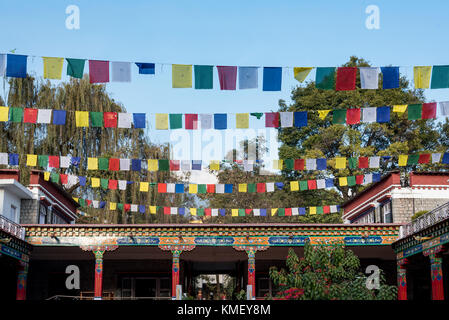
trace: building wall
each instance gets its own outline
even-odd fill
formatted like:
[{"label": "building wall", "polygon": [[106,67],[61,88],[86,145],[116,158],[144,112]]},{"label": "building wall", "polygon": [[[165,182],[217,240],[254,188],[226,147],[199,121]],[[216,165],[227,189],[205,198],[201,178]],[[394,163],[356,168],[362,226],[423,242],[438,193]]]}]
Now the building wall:
[{"label": "building wall", "polygon": [[396,198],[392,200],[393,222],[396,223],[407,223],[411,222],[411,217],[417,212],[424,210],[430,211],[441,205],[446,204],[449,200],[446,198],[439,199],[419,198]]},{"label": "building wall", "polygon": [[20,223],[23,224],[34,224],[39,223],[39,216],[38,218],[39,210],[39,201],[37,200],[23,200],[25,199],[21,200],[21,205],[22,207],[20,217]]},{"label": "building wall", "polygon": [[[7,190],[4,189],[0,189],[0,213],[8,219],[16,223],[19,223],[20,212],[21,208],[21,203],[20,198],[15,195]],[[15,212],[15,216],[13,216],[12,210],[12,206],[16,207]]]}]

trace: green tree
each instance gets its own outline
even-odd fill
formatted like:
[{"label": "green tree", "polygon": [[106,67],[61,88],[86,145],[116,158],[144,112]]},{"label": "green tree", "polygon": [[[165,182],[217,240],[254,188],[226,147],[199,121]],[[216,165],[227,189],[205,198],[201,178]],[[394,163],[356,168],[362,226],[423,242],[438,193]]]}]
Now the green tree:
[{"label": "green tree", "polygon": [[331,245],[324,245],[314,246],[308,243],[304,248],[304,257],[298,258],[293,249],[289,249],[286,265],[288,270],[283,269],[279,270],[275,267],[270,267],[270,277],[277,288],[277,293],[274,299],[285,300],[391,300],[396,299],[397,291],[396,286],[390,286],[386,284],[382,272],[380,272],[379,289],[368,289],[366,275],[359,272],[360,266],[360,262],[357,256],[350,250],[345,249],[344,245],[336,243]]}]

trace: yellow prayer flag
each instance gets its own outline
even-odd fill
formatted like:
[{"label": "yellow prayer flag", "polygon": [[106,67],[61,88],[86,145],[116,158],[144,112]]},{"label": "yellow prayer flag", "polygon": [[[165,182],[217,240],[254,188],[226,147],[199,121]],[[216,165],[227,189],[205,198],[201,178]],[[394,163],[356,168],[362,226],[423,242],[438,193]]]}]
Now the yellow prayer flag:
[{"label": "yellow prayer flag", "polygon": [[238,211],[240,210],[236,209],[232,209],[231,212],[232,212],[232,216],[235,216],[233,217],[238,216]]},{"label": "yellow prayer flag", "polygon": [[197,214],[197,208],[190,208],[190,213],[192,216],[196,216]]},{"label": "yellow prayer flag", "polygon": [[44,68],[44,78],[49,79],[61,79],[64,58],[52,57],[41,57],[43,58]]},{"label": "yellow prayer flag", "polygon": [[100,178],[91,178],[91,182],[92,188],[96,188],[100,187]]},{"label": "yellow prayer flag", "polygon": [[2,107],[4,106],[0,107],[0,122],[7,122],[9,119],[9,107]]},{"label": "yellow prayer flag", "polygon": [[50,172],[44,172],[44,179],[45,181],[49,181],[50,177]]},{"label": "yellow prayer flag", "polygon": [[192,86],[192,65],[183,65],[173,64],[172,67],[172,87],[175,88],[191,88]]},{"label": "yellow prayer flag", "polygon": [[348,184],[347,177],[339,177],[339,185],[342,186],[347,186]]},{"label": "yellow prayer flag", "polygon": [[279,208],[272,208],[271,211],[271,216],[273,216],[277,213],[278,209]]},{"label": "yellow prayer flag", "polygon": [[88,157],[88,170],[98,170],[98,158],[92,158]]},{"label": "yellow prayer flag", "polygon": [[158,171],[158,160],[156,159],[152,159],[148,160],[148,171]]},{"label": "yellow prayer flag", "polygon": [[242,129],[249,128],[249,113],[237,113],[236,116],[236,128]]},{"label": "yellow prayer flag", "polygon": [[299,191],[299,182],[297,181],[291,181],[290,184],[291,191]]},{"label": "yellow prayer flag", "polygon": [[432,67],[430,66],[415,66],[414,69],[414,80],[415,88],[417,89],[422,88],[420,89],[425,89],[429,88],[430,79],[431,75],[431,71]]},{"label": "yellow prayer flag", "polygon": [[302,83],[313,68],[311,67],[294,67],[294,78],[298,81]]},{"label": "yellow prayer flag", "polygon": [[283,168],[283,160],[273,160],[273,169],[275,169],[282,170]]},{"label": "yellow prayer flag", "polygon": [[73,197],[72,198],[73,200],[78,203],[79,202],[79,198]]},{"label": "yellow prayer flag", "polygon": [[155,116],[156,124],[156,129],[159,130],[167,130],[168,128],[168,114],[160,113],[156,113],[156,118]]},{"label": "yellow prayer flag", "polygon": [[36,166],[37,164],[37,155],[28,154],[27,156],[27,160],[26,165],[29,166]]},{"label": "yellow prayer flag", "polygon": [[110,210],[116,210],[117,206],[117,203],[113,202],[110,202]]},{"label": "yellow prayer flag", "polygon": [[85,111],[75,111],[76,128],[77,127],[88,127],[89,125],[89,112]]},{"label": "yellow prayer flag", "polygon": [[407,165],[408,155],[399,155],[398,167],[399,166],[405,166]]},{"label": "yellow prayer flag", "polygon": [[346,157],[336,157],[335,160],[336,160],[335,167],[337,169],[342,169],[346,168]]},{"label": "yellow prayer flag", "polygon": [[320,119],[323,120],[325,119],[327,115],[331,110],[318,110],[319,116]]},{"label": "yellow prayer flag", "polygon": [[211,160],[210,163],[210,170],[214,170],[216,171],[220,170],[220,161],[218,160]]},{"label": "yellow prayer flag", "polygon": [[245,192],[243,193],[247,192],[247,184],[238,184],[238,191],[241,192]]},{"label": "yellow prayer flag", "polygon": [[198,189],[198,188],[197,184],[189,184],[189,193],[194,194],[196,194]]},{"label": "yellow prayer flag", "polygon": [[147,182],[140,182],[140,192],[148,192],[149,190],[149,183]]},{"label": "yellow prayer flag", "polygon": [[404,113],[407,109],[408,105],[393,105],[393,112],[402,113]]},{"label": "yellow prayer flag", "polygon": [[312,215],[316,214],[316,207],[311,207],[309,208],[310,212],[310,215]]},{"label": "yellow prayer flag", "polygon": [[150,214],[156,214],[157,212],[157,206],[149,206]]}]

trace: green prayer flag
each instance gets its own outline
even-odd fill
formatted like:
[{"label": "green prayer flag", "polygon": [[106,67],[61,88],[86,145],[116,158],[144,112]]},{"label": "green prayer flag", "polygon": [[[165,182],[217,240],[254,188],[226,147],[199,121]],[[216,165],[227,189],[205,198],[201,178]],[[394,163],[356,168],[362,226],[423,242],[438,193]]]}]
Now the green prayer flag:
[{"label": "green prayer flag", "polygon": [[103,120],[103,112],[90,112],[90,116],[91,122],[92,127],[104,127]]},{"label": "green prayer flag", "polygon": [[195,89],[212,89],[213,87],[213,66],[199,65],[195,65],[194,67],[195,81]]},{"label": "green prayer flag", "polygon": [[108,170],[109,168],[109,159],[107,158],[98,158],[98,170]]},{"label": "green prayer flag", "polygon": [[85,199],[81,199],[83,198],[79,199],[79,203],[81,207],[85,207],[86,205]]},{"label": "green prayer flag", "polygon": [[356,184],[356,177],[354,176],[348,176],[347,179],[348,186],[355,186]]},{"label": "green prayer flag", "polygon": [[291,170],[295,169],[294,168],[294,160],[292,159],[285,159],[284,161],[286,168],[286,169]]},{"label": "green prayer flag", "polygon": [[198,194],[205,194],[207,189],[207,188],[206,184],[198,184]]},{"label": "green prayer flag", "polygon": [[350,157],[348,163],[349,168],[352,169],[356,169],[358,166],[358,158],[352,157]]},{"label": "green prayer flag", "polygon": [[265,114],[263,113],[250,113],[250,115],[256,117],[258,119],[259,119]]},{"label": "green prayer flag", "polygon": [[203,216],[205,215],[205,211],[204,208],[198,208],[197,211],[197,216]]},{"label": "green prayer flag", "polygon": [[346,120],[346,109],[343,109],[339,110],[333,110],[332,115],[333,113],[333,124],[345,124]]},{"label": "green prayer flag", "polygon": [[38,155],[38,163],[39,167],[43,168],[47,168],[49,160],[49,159],[48,155]]},{"label": "green prayer flag", "polygon": [[158,161],[158,170],[161,171],[169,171],[169,160],[165,159],[161,159],[159,160]]},{"label": "green prayer flag", "polygon": [[256,184],[252,183],[247,185],[247,189],[248,193],[255,193],[256,191]]},{"label": "green prayer flag", "polygon": [[316,213],[319,214],[323,214],[324,212],[324,211],[322,206],[318,206],[317,208],[316,206]]},{"label": "green prayer flag", "polygon": [[23,115],[24,109],[22,108],[12,107],[10,108],[11,112],[11,116],[10,121],[13,122],[22,122],[23,120]]},{"label": "green prayer flag", "polygon": [[316,82],[315,84],[316,88],[320,89],[329,90],[333,90],[335,87],[335,67],[318,67],[316,71]]},{"label": "green prayer flag", "polygon": [[243,216],[244,218],[245,214],[245,210],[243,209],[238,209],[238,216]]},{"label": "green prayer flag", "polygon": [[123,211],[124,207],[125,206],[121,203],[117,203],[117,209]]},{"label": "green prayer flag", "polygon": [[182,128],[182,114],[169,114],[170,128],[171,129],[178,129]]},{"label": "green prayer flag", "polygon": [[51,182],[55,183],[59,183],[60,174],[59,176],[59,174],[55,172],[51,172],[50,176]]},{"label": "green prayer flag", "polygon": [[306,181],[301,181],[300,180],[299,185],[301,191],[308,190],[308,182]]},{"label": "green prayer flag", "polygon": [[408,120],[417,120],[422,119],[422,104],[410,104],[412,105],[408,105],[407,109],[408,115]]},{"label": "green prayer flag", "polygon": [[279,208],[278,211],[278,215],[281,216],[285,216],[285,208]]},{"label": "green prayer flag", "polygon": [[67,75],[71,76],[75,78],[82,78],[84,69],[85,61],[84,59],[74,59],[66,58],[67,64]]},{"label": "green prayer flag", "polygon": [[449,65],[445,65],[441,66],[433,66],[432,71],[431,85],[431,89],[448,88],[449,88]]},{"label": "green prayer flag", "polygon": [[412,154],[414,155],[409,155],[407,159],[407,165],[414,165],[418,164],[419,156],[421,155],[417,154]]},{"label": "green prayer flag", "polygon": [[109,180],[107,179],[101,178],[100,181],[101,188],[106,189],[108,189]]}]

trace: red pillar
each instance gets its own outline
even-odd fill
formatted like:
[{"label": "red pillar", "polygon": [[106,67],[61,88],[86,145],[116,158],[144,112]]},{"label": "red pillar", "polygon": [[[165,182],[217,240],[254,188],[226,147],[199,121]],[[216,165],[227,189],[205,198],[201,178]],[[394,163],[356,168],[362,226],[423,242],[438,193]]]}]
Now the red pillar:
[{"label": "red pillar", "polygon": [[398,296],[398,300],[407,300],[407,288],[406,269],[406,265],[409,261],[406,259],[402,259],[397,261],[397,276]]},{"label": "red pillar", "polygon": [[444,288],[443,284],[442,263],[442,259],[440,255],[436,253],[434,253],[429,255],[431,266],[431,271],[432,293],[432,300],[444,300]]},{"label": "red pillar", "polygon": [[256,250],[255,250],[249,249],[251,250],[247,250],[248,258],[248,285],[252,285],[252,297],[255,297],[256,295],[255,280],[255,256]]},{"label": "red pillar", "polygon": [[21,261],[20,261],[18,270],[17,281],[16,300],[26,300],[26,289],[27,281],[28,267],[28,263]]},{"label": "red pillar", "polygon": [[102,288],[103,268],[103,257],[104,251],[98,250],[94,250],[93,252],[95,255],[95,274],[94,295],[94,300],[101,300],[102,298]]},{"label": "red pillar", "polygon": [[179,277],[180,265],[179,260],[180,254],[183,252],[180,250],[172,250],[173,257],[172,260],[172,299],[175,300],[176,298],[176,288],[179,283]]}]

